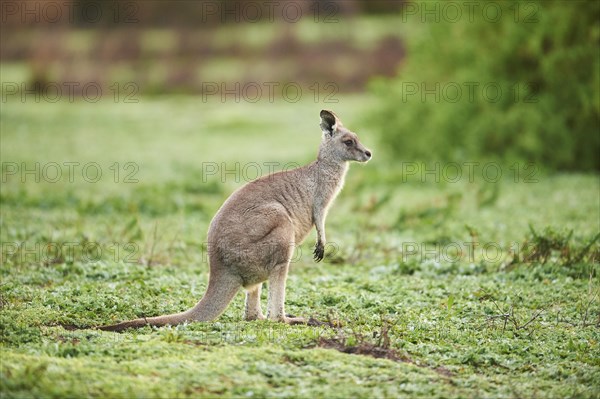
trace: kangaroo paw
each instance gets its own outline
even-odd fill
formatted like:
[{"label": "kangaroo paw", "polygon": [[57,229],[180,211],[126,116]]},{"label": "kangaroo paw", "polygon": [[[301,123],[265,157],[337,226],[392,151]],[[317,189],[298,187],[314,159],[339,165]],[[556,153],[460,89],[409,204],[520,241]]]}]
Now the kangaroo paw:
[{"label": "kangaroo paw", "polygon": [[266,318],[263,314],[259,314],[257,315],[253,315],[245,316],[244,319],[246,321],[261,320],[265,320]]},{"label": "kangaroo paw", "polygon": [[315,249],[313,253],[314,255],[314,259],[316,262],[320,262],[324,257],[324,246],[321,241],[318,241],[315,247]]},{"label": "kangaroo paw", "polygon": [[284,323],[292,325],[303,324],[307,324],[308,322],[308,320],[302,317],[285,317],[283,321]]}]

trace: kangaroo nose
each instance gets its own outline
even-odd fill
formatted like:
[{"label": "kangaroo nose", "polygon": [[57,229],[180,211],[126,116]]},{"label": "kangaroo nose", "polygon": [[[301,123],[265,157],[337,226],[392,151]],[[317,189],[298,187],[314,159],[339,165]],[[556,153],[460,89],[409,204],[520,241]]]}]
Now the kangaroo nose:
[{"label": "kangaroo nose", "polygon": [[372,155],[370,151],[368,149],[366,152],[365,150],[365,155],[366,153],[367,157],[371,158]]}]

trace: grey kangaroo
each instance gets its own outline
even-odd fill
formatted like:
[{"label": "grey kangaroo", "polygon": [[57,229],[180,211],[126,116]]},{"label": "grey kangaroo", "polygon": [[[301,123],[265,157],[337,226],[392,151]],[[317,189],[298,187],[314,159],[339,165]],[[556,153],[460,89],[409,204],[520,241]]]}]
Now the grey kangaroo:
[{"label": "grey kangaroo", "polygon": [[325,231],[325,221],[329,207],[343,186],[349,161],[367,162],[373,154],[360,143],[356,134],[345,128],[333,112],[322,109],[320,116],[323,135],[318,154],[317,160],[306,166],[265,176],[249,183],[237,190],[226,200],[213,219],[208,230],[208,253],[210,270],[208,286],[203,298],[192,308],[181,313],[132,320],[98,328],[108,331],[117,331],[149,325],[154,326],[174,325],[189,321],[210,321],[219,317],[242,286],[246,291],[244,320],[265,319],[260,302],[262,283],[268,280],[268,295],[267,318],[289,324],[306,323],[304,318],[287,316],[284,310],[286,280],[290,261],[295,247],[302,242],[314,225],[318,234],[313,258],[318,262],[323,259],[326,240]]}]

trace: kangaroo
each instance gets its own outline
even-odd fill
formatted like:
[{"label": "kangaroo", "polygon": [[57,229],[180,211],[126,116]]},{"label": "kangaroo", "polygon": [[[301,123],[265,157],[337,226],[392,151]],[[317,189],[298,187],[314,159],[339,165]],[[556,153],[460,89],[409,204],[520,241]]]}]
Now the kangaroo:
[{"label": "kangaroo", "polygon": [[342,188],[350,161],[366,162],[372,158],[371,152],[362,145],[356,134],[347,129],[333,112],[322,109],[320,126],[323,134],[316,161],[296,169],[274,173],[254,180],[235,191],[223,204],[211,222],[208,232],[209,281],[205,294],[195,306],[181,313],[138,319],[97,328],[108,331],[119,331],[146,326],[176,325],[185,322],[214,320],[222,313],[242,286],[246,291],[244,320],[266,319],[261,310],[260,296],[263,282],[268,281],[267,319],[291,324],[306,323],[306,318],[287,316],[284,309],[286,279],[294,247],[302,242],[315,225],[317,236],[313,259],[318,262],[323,259],[326,241],[325,222],[329,207]]}]

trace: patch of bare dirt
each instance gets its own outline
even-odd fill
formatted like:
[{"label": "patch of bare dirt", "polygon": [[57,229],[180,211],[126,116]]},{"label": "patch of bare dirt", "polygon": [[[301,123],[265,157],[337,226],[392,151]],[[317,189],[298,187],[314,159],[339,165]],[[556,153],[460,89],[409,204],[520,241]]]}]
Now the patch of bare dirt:
[{"label": "patch of bare dirt", "polygon": [[[435,368],[419,364],[406,355],[401,353],[390,347],[389,324],[384,323],[379,332],[373,333],[373,337],[369,338],[363,334],[355,332],[352,333],[353,341],[357,343],[353,345],[348,344],[348,339],[338,327],[338,334],[333,337],[329,338],[320,337],[317,343],[317,347],[328,349],[334,349],[343,353],[355,355],[369,356],[374,358],[387,359],[396,362],[410,363],[418,367],[427,368],[434,371],[450,383],[453,383],[451,379],[454,375],[451,371],[441,365]],[[319,322],[319,325],[327,325],[333,328],[331,322]],[[341,324],[338,320],[337,325]]]}]

